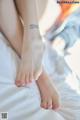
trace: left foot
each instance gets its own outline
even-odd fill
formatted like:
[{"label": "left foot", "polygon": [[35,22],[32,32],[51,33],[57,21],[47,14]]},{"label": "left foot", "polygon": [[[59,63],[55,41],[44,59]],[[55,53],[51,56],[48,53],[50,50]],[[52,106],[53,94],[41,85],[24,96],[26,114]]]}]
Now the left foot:
[{"label": "left foot", "polygon": [[[18,72],[15,83],[18,87],[25,86],[28,84],[30,84],[33,80],[37,80],[38,78],[38,76],[40,76],[42,69],[42,59],[44,51],[44,45],[42,41],[42,39],[39,33],[39,30],[37,29],[32,29],[29,31],[29,35],[28,37],[26,29],[24,29],[24,33],[23,50],[21,57],[21,62],[19,67]],[[35,27],[34,23],[32,27]]]},{"label": "left foot", "polygon": [[46,73],[42,73],[37,81],[36,81],[40,91],[41,97],[41,107],[45,108],[46,109],[54,109],[54,110],[58,109],[60,105],[59,96],[58,92],[57,91],[53,85],[53,82],[52,84],[48,77]]}]

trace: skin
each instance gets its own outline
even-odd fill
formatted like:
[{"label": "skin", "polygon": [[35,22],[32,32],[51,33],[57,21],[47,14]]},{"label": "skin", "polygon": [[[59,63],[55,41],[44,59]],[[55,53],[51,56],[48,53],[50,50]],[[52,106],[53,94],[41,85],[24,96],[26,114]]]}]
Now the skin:
[{"label": "skin", "polygon": [[[24,2],[21,1],[23,0],[16,0],[17,7],[20,15],[22,18],[24,22],[25,27],[26,26],[29,26],[31,23],[38,24],[38,20],[39,21],[39,25],[40,31],[38,30],[32,31],[32,36],[34,36],[35,40],[34,38],[34,44],[33,46],[33,42],[30,41],[30,39],[28,39],[28,35],[30,35],[31,37],[31,34],[27,33],[28,30],[24,28],[24,33],[23,37],[24,35],[23,41],[23,52],[22,51],[23,60],[27,61],[26,63],[22,63],[24,64],[20,67],[23,67],[23,68],[21,68],[18,75],[20,75],[17,78],[16,83],[19,83],[19,85],[25,85],[25,83],[27,83],[28,85],[29,81],[30,83],[32,79],[36,79],[38,81],[36,81],[40,91],[41,97],[41,107],[48,109],[49,107],[49,109],[53,108],[51,109],[56,109],[58,108],[60,103],[59,98],[58,92],[57,91],[50,81],[50,80],[47,74],[43,69],[41,66],[43,64],[41,63],[42,59],[41,59],[44,51],[43,50],[43,46],[42,39],[39,37],[35,35],[38,35],[43,34],[43,33],[46,28],[44,29],[41,27],[40,27],[44,22],[42,24],[42,20],[41,20],[43,15],[42,14],[44,9],[43,8],[41,12],[40,13],[39,10],[36,10],[38,8],[42,6],[37,6],[36,8],[36,5],[42,5],[41,1],[38,2],[40,3],[36,3],[36,0],[33,1],[33,4],[32,1],[33,0],[24,0]],[[35,65],[36,69],[33,70],[33,66],[29,66],[31,65],[31,60],[34,60],[34,65],[35,63],[36,64],[38,60],[38,66],[39,65],[38,67]],[[31,43],[33,48],[35,46],[34,52],[32,55],[31,49],[28,49],[28,47],[24,45],[28,45],[29,47],[29,48],[31,47]],[[24,76],[26,73],[26,77],[27,79],[24,80],[24,78],[22,74],[21,73],[24,73]],[[28,6],[30,3],[30,5],[32,4],[32,6],[28,8],[27,4]],[[35,43],[36,45],[36,42],[38,47],[36,48]],[[37,60],[36,57],[34,55],[35,53],[37,57]],[[26,67],[24,72],[24,67],[24,66]],[[27,55],[23,53],[26,53],[27,53],[28,57]],[[28,62],[28,58],[29,55],[29,61]],[[35,71],[38,71],[39,69],[39,72],[36,72]],[[32,57],[34,58],[30,58],[30,56]],[[38,73],[36,74],[34,74],[34,71],[35,73]],[[27,77],[28,75],[29,73],[29,77]],[[38,11],[37,14],[36,12],[37,11]],[[44,18],[43,21],[45,21]],[[25,51],[28,51],[28,53],[27,52]],[[27,72],[29,71],[30,73]],[[47,90],[48,92],[45,91]],[[32,7],[32,11],[31,9]],[[31,31],[29,32],[31,33]],[[29,78],[30,76],[30,80]],[[26,82],[24,81],[26,80]],[[26,11],[28,12],[25,12]],[[35,15],[34,13],[35,12]],[[35,16],[32,16],[33,15]],[[23,69],[23,72],[22,71]],[[39,76],[36,76],[37,75]]]},{"label": "skin", "polygon": [[[23,28],[20,20],[16,11],[15,6],[13,0],[5,0],[7,1],[3,0],[0,0],[0,29],[6,37],[10,42],[10,43],[15,50],[18,54],[18,56],[21,52],[21,48],[22,46],[21,42],[22,44],[21,40],[22,41],[23,32]],[[19,43],[18,41],[19,39]],[[16,48],[15,46],[16,44]]]}]

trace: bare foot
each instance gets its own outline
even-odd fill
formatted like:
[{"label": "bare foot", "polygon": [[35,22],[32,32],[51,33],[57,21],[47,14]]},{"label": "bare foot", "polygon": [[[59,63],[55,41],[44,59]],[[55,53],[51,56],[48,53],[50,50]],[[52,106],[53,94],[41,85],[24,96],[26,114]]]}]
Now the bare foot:
[{"label": "bare foot", "polygon": [[[29,35],[30,34],[31,35],[29,39],[30,39],[30,41],[28,40],[29,41],[26,40],[27,46],[26,44],[26,48],[24,47],[22,55],[22,57],[21,61],[17,75],[17,77],[15,83],[18,87],[20,86],[24,86],[30,83],[34,80],[37,80],[40,74],[41,74],[42,66],[42,60],[44,48],[44,46],[42,42],[42,40],[38,32],[38,30],[33,30],[35,31],[30,31]],[[24,37],[24,39],[26,39],[28,38],[26,34]]]},{"label": "bare foot", "polygon": [[53,82],[52,84],[48,77],[46,73],[44,71],[40,76],[38,80],[36,81],[40,91],[41,97],[41,107],[47,109],[52,109],[56,110],[59,109],[60,103],[59,95],[57,91],[53,85]]}]

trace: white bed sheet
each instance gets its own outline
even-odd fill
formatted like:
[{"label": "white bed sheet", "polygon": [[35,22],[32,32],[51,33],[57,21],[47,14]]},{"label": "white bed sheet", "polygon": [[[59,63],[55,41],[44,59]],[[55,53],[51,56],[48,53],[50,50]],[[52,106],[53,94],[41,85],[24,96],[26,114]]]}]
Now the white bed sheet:
[{"label": "white bed sheet", "polygon": [[[40,98],[38,89],[35,83],[36,82],[34,82],[28,86],[19,88],[15,86],[14,82],[15,82],[17,68],[19,61],[19,59],[15,52],[11,49],[9,45],[6,41],[2,34],[0,32],[0,113],[3,112],[8,112],[8,119],[11,120],[80,120],[80,96],[68,86],[66,82],[63,80],[59,81],[61,80],[54,81],[54,82],[60,93],[61,99],[61,107],[59,111],[45,110],[40,107]],[[47,57],[45,57],[45,63],[46,69],[47,67],[50,72],[50,67],[49,62]],[[53,72],[51,77],[53,80],[54,74],[54,73]]]}]

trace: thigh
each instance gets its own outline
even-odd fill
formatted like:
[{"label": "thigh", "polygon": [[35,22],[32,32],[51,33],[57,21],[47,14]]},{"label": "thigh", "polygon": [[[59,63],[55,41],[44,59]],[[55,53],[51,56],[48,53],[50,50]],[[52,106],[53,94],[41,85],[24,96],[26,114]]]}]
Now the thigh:
[{"label": "thigh", "polygon": [[[15,8],[13,7],[15,7],[13,1],[14,0],[1,0],[0,3],[0,25],[1,29],[5,29],[8,33],[13,33],[10,31],[15,30],[16,25],[15,27],[15,21],[17,17],[16,14]],[[3,26],[4,26],[4,27],[3,28]]]},{"label": "thigh", "polygon": [[[47,6],[48,2],[48,0],[43,0],[45,1],[41,0],[32,0],[34,1],[30,0],[23,0],[25,1],[19,0],[14,0],[17,2],[15,2],[19,11],[20,11],[21,15],[23,14],[24,16],[24,12],[26,8],[26,6],[28,7],[32,7],[30,6],[34,4],[32,3],[35,3],[37,11],[38,11],[39,17],[40,18],[43,14]],[[30,3],[30,1],[31,1],[31,2]],[[29,5],[27,5],[27,4],[28,4]]]},{"label": "thigh", "polygon": [[20,15],[22,18],[24,25],[27,26],[28,25],[29,26],[31,24],[38,24],[38,21],[36,7],[36,2],[35,1],[37,0],[22,0],[24,1],[20,0],[16,0],[16,2],[15,0],[16,6]]},{"label": "thigh", "polygon": [[19,51],[17,52],[20,53],[20,50],[22,46],[22,37],[23,31],[21,23],[16,10],[15,5],[13,0],[0,0],[0,26],[1,30],[9,41],[13,48],[17,50],[15,51]]}]

